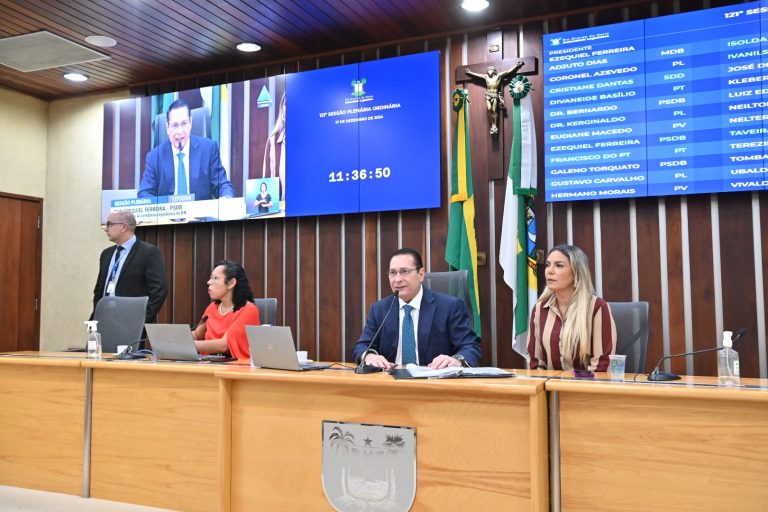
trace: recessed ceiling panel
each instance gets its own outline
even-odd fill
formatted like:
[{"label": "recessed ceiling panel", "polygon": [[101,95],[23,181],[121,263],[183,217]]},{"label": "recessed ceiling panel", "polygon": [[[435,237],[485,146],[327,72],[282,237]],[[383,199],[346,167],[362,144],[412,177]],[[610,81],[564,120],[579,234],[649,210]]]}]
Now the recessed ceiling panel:
[{"label": "recessed ceiling panel", "polygon": [[0,64],[25,72],[30,72],[110,58],[107,56],[46,31],[34,33],[0,39]]}]

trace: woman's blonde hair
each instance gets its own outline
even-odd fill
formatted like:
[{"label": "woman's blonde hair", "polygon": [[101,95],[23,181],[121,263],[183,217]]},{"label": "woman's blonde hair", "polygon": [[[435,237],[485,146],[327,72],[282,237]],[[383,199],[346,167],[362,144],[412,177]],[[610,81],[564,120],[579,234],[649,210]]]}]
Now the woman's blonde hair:
[{"label": "woman's blonde hair", "polygon": [[[591,354],[591,340],[589,330],[592,312],[590,306],[592,298],[595,294],[587,257],[583,250],[578,247],[570,245],[559,245],[549,250],[548,256],[556,251],[561,253],[569,260],[574,276],[574,284],[575,290],[567,311],[561,334],[562,345],[561,354],[569,354],[575,359],[577,348],[582,363],[587,364]],[[547,286],[538,301],[547,302],[554,293]]]}]

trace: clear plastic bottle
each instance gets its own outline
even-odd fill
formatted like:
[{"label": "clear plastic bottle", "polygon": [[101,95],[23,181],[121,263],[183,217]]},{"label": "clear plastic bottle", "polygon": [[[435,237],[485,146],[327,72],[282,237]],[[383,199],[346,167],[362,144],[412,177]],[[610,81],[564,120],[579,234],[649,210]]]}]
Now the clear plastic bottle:
[{"label": "clear plastic bottle", "polygon": [[732,386],[740,386],[740,380],[739,357],[737,352],[732,347],[732,331],[724,331],[722,344],[724,348],[717,352],[718,374],[718,381],[719,385]]},{"label": "clear plastic bottle", "polygon": [[102,350],[101,337],[97,330],[98,321],[92,320],[94,321],[85,321],[87,328],[88,335],[87,338],[87,354],[88,358],[99,359],[102,355]]}]

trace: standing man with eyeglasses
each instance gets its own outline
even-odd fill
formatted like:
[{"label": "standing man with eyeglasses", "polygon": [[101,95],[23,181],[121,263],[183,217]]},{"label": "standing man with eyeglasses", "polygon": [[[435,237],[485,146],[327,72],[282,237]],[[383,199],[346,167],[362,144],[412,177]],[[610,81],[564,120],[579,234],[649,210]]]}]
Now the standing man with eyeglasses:
[{"label": "standing man with eyeglasses", "polygon": [[234,196],[234,190],[221,163],[218,144],[210,139],[191,135],[192,121],[189,104],[185,101],[180,99],[173,102],[168,109],[166,124],[168,139],[154,148],[147,154],[144,172],[138,194],[139,198],[162,196],[194,194],[195,200],[207,200]]},{"label": "standing man with eyeglasses", "polygon": [[[437,369],[453,366],[476,366],[481,358],[482,350],[480,340],[469,325],[469,318],[465,304],[459,298],[431,291],[422,285],[425,272],[420,254],[413,249],[401,248],[393,253],[390,259],[388,277],[392,291],[398,293],[397,299],[393,294],[372,305],[363,332],[353,350],[353,358],[358,363],[362,357],[366,364],[388,369],[398,365],[412,363]],[[381,328],[378,338],[378,349],[368,350],[374,335]],[[391,306],[392,311],[386,316]]]},{"label": "standing man with eyeglasses", "polygon": [[149,296],[145,322],[150,323],[154,322],[167,294],[167,284],[162,255],[158,248],[135,237],[136,219],[130,211],[118,211],[110,213],[104,229],[109,240],[116,244],[103,250],[100,257],[100,268],[94,291],[94,309],[101,298],[108,295],[131,297]]}]

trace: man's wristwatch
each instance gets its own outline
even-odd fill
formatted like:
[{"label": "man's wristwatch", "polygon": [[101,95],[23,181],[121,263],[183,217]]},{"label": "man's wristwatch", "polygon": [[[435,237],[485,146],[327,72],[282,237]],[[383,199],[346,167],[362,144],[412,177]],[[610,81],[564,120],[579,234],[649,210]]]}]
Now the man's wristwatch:
[{"label": "man's wristwatch", "polygon": [[456,354],[451,357],[459,361],[463,367],[469,367],[469,365],[466,361],[463,355],[459,354]]}]

